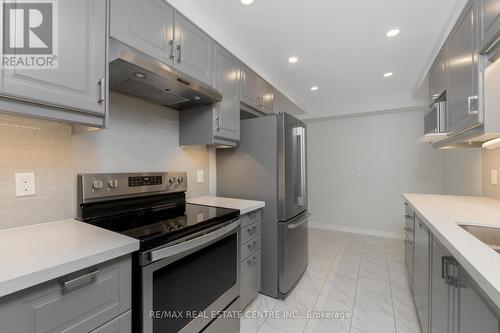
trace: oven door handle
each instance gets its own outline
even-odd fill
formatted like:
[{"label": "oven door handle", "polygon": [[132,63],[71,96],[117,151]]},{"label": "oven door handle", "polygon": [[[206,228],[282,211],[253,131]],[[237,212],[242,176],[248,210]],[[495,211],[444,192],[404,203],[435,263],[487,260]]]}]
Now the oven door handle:
[{"label": "oven door handle", "polygon": [[149,256],[150,262],[153,262],[170,257],[183,253],[193,251],[203,247],[213,242],[223,238],[234,232],[240,225],[240,221],[238,220],[224,227],[217,229],[214,231],[203,235],[172,246],[165,247],[154,251],[150,252]]}]

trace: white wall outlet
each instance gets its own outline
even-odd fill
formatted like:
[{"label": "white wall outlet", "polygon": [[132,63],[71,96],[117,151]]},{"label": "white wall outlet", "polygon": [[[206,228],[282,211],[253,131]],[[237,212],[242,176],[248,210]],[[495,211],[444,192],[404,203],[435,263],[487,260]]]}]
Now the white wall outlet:
[{"label": "white wall outlet", "polygon": [[15,175],[16,187],[16,196],[20,197],[21,196],[29,196],[34,195],[36,194],[35,183],[35,174],[33,173],[16,173]]},{"label": "white wall outlet", "polygon": [[491,184],[493,185],[497,185],[498,183],[498,170],[496,169],[492,170],[491,171]]},{"label": "white wall outlet", "polygon": [[200,169],[198,170],[197,171],[197,183],[200,184],[204,183],[204,170]]}]

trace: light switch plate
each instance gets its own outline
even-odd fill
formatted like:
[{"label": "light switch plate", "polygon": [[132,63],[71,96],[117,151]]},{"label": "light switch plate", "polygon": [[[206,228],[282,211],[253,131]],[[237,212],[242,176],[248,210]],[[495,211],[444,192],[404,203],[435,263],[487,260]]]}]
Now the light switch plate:
[{"label": "light switch plate", "polygon": [[16,189],[16,196],[20,197],[23,196],[31,196],[36,194],[35,183],[35,174],[33,173],[16,173],[15,175]]},{"label": "light switch plate", "polygon": [[204,170],[200,169],[198,170],[197,171],[197,183],[200,184],[204,183]]},{"label": "light switch plate", "polygon": [[498,183],[498,170],[494,169],[495,170],[491,170],[491,184],[493,185],[497,185]]}]

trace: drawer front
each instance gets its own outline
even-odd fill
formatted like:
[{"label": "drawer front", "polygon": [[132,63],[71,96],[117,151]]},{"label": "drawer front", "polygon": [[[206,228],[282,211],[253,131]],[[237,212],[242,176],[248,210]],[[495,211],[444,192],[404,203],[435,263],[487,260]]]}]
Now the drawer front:
[{"label": "drawer front", "polygon": [[240,257],[242,261],[259,250],[261,249],[261,236],[259,236],[247,242],[241,246],[241,252],[240,250],[241,255]]},{"label": "drawer front", "polygon": [[241,244],[243,244],[249,241],[257,236],[261,234],[261,222],[257,222],[257,223],[251,225],[241,230]]},{"label": "drawer front", "polygon": [[240,297],[241,301],[241,309],[245,308],[257,295],[261,288],[261,253],[259,250],[257,253],[251,256],[244,260],[241,264],[241,277],[240,281],[241,285],[241,293]]},{"label": "drawer front", "polygon": [[[69,275],[57,280],[53,280],[43,284],[13,295],[0,305],[0,321],[4,330],[11,332],[35,333],[62,332],[68,333],[89,332],[103,325],[131,308],[131,258],[128,256]],[[61,282],[66,282],[66,287],[61,286]]]},{"label": "drawer front", "polygon": [[132,333],[132,317],[131,310],[130,310],[116,318],[102,326],[91,332],[92,333]]},{"label": "drawer front", "polygon": [[262,220],[262,211],[260,208],[259,210],[253,211],[241,216],[240,219],[241,223],[241,227],[244,228],[250,225]]}]

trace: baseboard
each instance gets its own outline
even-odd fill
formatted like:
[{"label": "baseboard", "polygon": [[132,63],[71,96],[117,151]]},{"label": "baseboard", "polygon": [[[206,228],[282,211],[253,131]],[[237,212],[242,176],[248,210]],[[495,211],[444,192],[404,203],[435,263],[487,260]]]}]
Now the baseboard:
[{"label": "baseboard", "polygon": [[370,229],[364,228],[360,228],[344,226],[330,224],[320,223],[309,223],[309,227],[314,228],[330,230],[338,231],[343,232],[360,234],[380,237],[396,239],[400,239],[400,240],[404,239],[404,235],[401,233],[385,231]]}]

